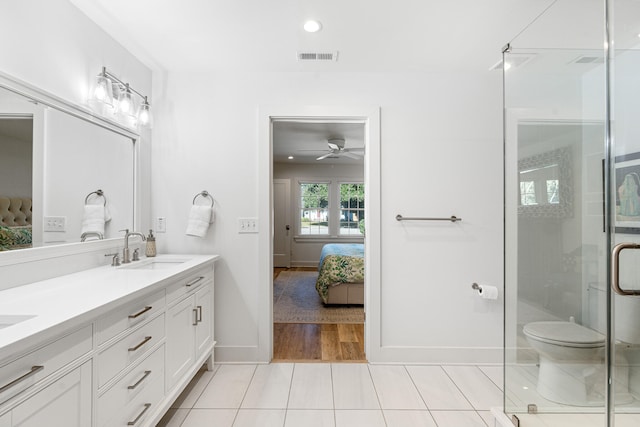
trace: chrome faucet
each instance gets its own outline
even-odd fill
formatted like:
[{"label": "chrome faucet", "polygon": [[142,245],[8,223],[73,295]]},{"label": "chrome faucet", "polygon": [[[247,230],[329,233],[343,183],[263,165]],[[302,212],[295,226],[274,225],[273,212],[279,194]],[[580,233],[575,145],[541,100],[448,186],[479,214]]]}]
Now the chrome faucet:
[{"label": "chrome faucet", "polygon": [[143,233],[135,232],[129,232],[129,229],[121,230],[120,231],[125,231],[124,241],[123,256],[122,263],[131,263],[129,247],[128,243],[129,237],[133,235],[137,235],[141,237],[143,242],[147,239],[146,238]]}]

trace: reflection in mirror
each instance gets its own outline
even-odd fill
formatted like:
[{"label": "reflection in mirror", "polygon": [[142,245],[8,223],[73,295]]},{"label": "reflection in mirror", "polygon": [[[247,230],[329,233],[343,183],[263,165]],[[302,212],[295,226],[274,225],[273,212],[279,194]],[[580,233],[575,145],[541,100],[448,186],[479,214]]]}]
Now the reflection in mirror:
[{"label": "reflection in mirror", "polygon": [[[135,148],[135,135],[92,119],[85,119],[65,111],[50,102],[39,103],[0,87],[0,162],[0,251],[79,242],[84,231],[93,231],[86,240],[121,237],[120,229],[134,229]],[[99,189],[103,191],[103,197],[86,197]]]}]

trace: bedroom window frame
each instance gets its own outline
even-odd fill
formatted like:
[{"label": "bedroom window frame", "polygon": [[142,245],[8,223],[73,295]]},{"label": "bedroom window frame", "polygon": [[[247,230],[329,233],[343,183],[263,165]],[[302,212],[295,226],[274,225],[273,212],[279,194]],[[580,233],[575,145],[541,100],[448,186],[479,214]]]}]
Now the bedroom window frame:
[{"label": "bedroom window frame", "polygon": [[[364,234],[362,232],[353,234],[351,233],[342,233],[342,211],[347,209],[352,211],[355,210],[363,214],[358,216],[359,220],[364,218],[365,210],[366,206],[364,206],[364,195],[362,201],[363,207],[349,208],[345,209],[342,205],[342,185],[362,185],[364,188],[364,182],[360,180],[344,180],[337,182],[337,198],[336,200],[338,224],[336,225],[337,229],[336,236],[343,238],[364,237]],[[352,223],[352,220],[347,222]]]},{"label": "bedroom window frame", "polygon": [[[297,210],[296,219],[297,235],[306,238],[326,238],[332,235],[331,223],[332,217],[332,180],[316,179],[306,179],[304,180],[298,180],[297,191]],[[327,214],[327,233],[307,233],[303,234],[302,218],[304,209],[302,205],[302,185],[327,185],[327,207],[323,208]]]}]

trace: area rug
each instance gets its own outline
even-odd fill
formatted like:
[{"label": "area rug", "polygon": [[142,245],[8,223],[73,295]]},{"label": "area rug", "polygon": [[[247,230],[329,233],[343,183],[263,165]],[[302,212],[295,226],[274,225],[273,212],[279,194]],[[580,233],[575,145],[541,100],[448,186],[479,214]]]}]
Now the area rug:
[{"label": "area rug", "polygon": [[364,310],[362,306],[324,305],[315,288],[315,282],[319,273],[312,271],[284,271],[279,273],[274,282],[274,323],[364,323]]}]

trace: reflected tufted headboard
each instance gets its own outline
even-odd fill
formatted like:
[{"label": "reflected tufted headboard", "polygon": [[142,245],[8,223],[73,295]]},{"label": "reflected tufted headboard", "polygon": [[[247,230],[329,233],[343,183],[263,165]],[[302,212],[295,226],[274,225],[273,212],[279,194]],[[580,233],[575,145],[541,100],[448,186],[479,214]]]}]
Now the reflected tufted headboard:
[{"label": "reflected tufted headboard", "polygon": [[0,225],[9,227],[20,226],[27,226],[32,224],[32,200],[28,198],[8,197],[0,196]]}]

